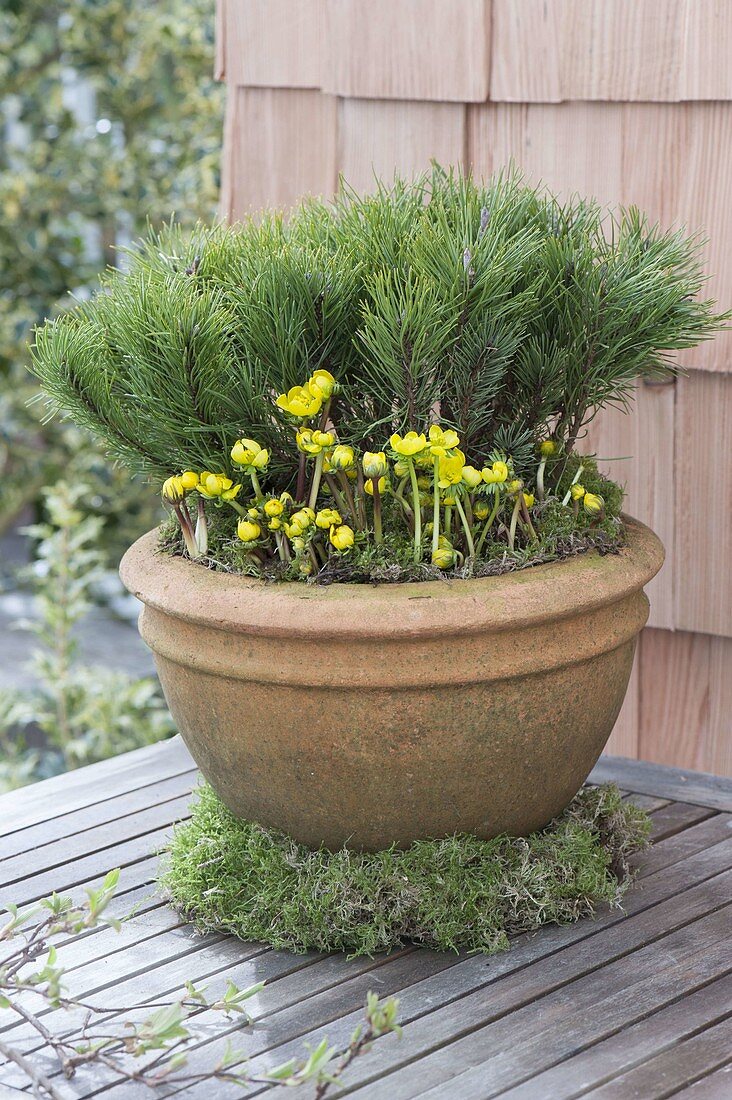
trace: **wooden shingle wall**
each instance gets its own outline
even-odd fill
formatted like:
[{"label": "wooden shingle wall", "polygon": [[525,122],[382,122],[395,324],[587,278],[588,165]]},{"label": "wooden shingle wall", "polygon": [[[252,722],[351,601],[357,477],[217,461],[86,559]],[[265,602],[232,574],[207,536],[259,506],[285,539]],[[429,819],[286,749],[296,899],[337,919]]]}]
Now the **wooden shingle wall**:
[{"label": "wooden shingle wall", "polygon": [[[306,193],[331,195],[341,173],[357,188],[370,188],[376,175],[420,172],[433,157],[444,164],[463,164],[486,176],[512,159],[533,179],[563,194],[579,191],[609,204],[637,204],[664,225],[680,224],[704,232],[710,295],[732,307],[732,0],[218,0],[217,74],[228,83],[222,198],[223,213],[232,220],[269,205],[290,206]],[[651,624],[642,637],[629,695],[610,744],[611,751],[675,765],[732,775],[732,330],[682,357],[688,373],[672,385],[640,385],[633,415],[604,412],[591,427],[585,447],[596,451],[610,472],[628,486],[628,510],[653,526],[667,546],[667,565],[650,587]]]}]

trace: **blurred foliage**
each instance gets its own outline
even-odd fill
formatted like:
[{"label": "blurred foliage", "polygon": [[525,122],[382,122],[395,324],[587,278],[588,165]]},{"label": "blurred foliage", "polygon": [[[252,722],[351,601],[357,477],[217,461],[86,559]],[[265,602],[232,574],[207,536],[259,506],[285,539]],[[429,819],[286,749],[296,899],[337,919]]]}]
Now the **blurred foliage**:
[{"label": "blurred foliage", "polygon": [[42,486],[60,477],[81,478],[91,487],[82,509],[107,518],[101,536],[112,559],[138,532],[156,523],[157,511],[123,471],[117,471],[84,433],[57,420],[42,426],[40,405],[25,405],[37,389],[27,370],[27,344],[32,326],[68,303],[70,295],[84,298],[100,269],[117,261],[116,248],[173,214],[187,224],[216,213],[224,90],[212,81],[214,0],[70,0],[50,4],[45,0],[5,0],[0,9],[0,205],[4,213],[0,225],[0,531],[28,500],[38,505]]},{"label": "blurred foliage", "polygon": [[[26,692],[15,690],[0,692],[0,792],[172,736],[175,729],[155,678],[136,679],[119,670],[85,665],[78,661],[77,626],[91,608],[93,588],[103,572],[105,556],[98,546],[104,521],[100,516],[84,516],[79,507],[87,500],[89,489],[82,483],[68,484],[62,481],[44,493],[44,509],[49,521],[32,526],[28,533],[38,541],[38,567],[33,571],[37,618],[25,624],[40,640],[34,656],[34,669],[38,686]],[[30,741],[41,742],[35,749]]]}]

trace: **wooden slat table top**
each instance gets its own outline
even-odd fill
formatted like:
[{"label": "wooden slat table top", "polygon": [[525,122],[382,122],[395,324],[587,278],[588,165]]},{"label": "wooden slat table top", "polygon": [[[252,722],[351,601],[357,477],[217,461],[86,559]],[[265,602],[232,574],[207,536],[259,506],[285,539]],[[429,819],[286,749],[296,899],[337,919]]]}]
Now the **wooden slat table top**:
[{"label": "wooden slat table top", "polygon": [[[204,1073],[214,1065],[230,1039],[250,1057],[253,1071],[272,1068],[323,1038],[345,1045],[362,1012],[367,991],[399,996],[403,1037],[385,1036],[349,1070],[331,1095],[370,1100],[489,1100],[568,1100],[572,1098],[721,1100],[732,1095],[732,780],[611,757],[602,758],[590,779],[615,782],[653,815],[654,845],[639,861],[639,877],[620,910],[605,910],[595,919],[516,938],[510,951],[494,957],[443,954],[410,947],[383,958],[348,960],[340,955],[291,955],[217,934],[200,937],[155,894],[157,853],[174,823],[184,818],[198,773],[183,743],[177,738],[0,797],[0,903],[26,904],[55,890],[73,896],[118,865],[123,871],[112,911],[120,917],[137,908],[120,933],[104,928],[59,945],[59,956],[71,993],[111,1007],[176,998],[187,980],[223,987],[228,977],[242,987],[264,979],[266,986],[250,1003],[255,1025],[213,1022],[207,1010],[193,1017],[188,1069]],[[87,1067],[70,1082],[60,1076],[54,1054],[8,1011],[0,1014],[0,1035],[28,1056],[65,1097],[118,1096],[123,1100],[152,1096],[146,1085],[115,1086],[104,1069]],[[190,1100],[260,1095],[264,1091],[202,1082],[176,1093]],[[19,1069],[0,1059],[0,1099],[31,1095]],[[72,1013],[55,1012],[44,1022],[69,1034],[84,1021]],[[313,1090],[299,1089],[300,1100],[313,1100]]]}]

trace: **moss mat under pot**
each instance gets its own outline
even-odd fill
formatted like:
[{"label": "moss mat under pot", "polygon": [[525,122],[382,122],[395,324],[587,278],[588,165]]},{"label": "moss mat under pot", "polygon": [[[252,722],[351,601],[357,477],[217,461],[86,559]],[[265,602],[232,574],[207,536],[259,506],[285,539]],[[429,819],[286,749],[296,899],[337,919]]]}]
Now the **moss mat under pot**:
[{"label": "moss mat under pot", "polygon": [[341,950],[353,955],[374,954],[412,941],[439,950],[469,949],[490,953],[509,947],[509,936],[551,923],[567,923],[591,915],[603,904],[618,905],[632,878],[628,857],[647,846],[650,823],[646,814],[622,799],[615,785],[582,789],[562,816],[526,839],[500,837],[487,842],[465,835],[415,843],[406,850],[388,849],[374,854],[310,849],[275,831],[234,818],[208,785],[201,786],[190,820],[175,828],[161,884],[174,906],[201,930],[217,930],[293,952]]}]

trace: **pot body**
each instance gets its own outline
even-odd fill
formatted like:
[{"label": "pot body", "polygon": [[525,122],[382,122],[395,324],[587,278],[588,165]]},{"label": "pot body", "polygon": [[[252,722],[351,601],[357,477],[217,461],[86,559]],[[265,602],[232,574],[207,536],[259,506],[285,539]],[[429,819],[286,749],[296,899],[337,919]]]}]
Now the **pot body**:
[{"label": "pot body", "polygon": [[464,831],[482,837],[529,834],[563,810],[591,771],[613,728],[627,688],[637,637],[647,618],[648,602],[642,588],[663,564],[663,549],[655,534],[638,522],[627,518],[627,544],[618,555],[587,554],[498,577],[379,586],[274,584],[221,573],[156,552],[157,532],[142,537],[127,553],[120,568],[125,586],[144,602],[139,630],[154,654],[163,689],[179,730],[206,778],[235,815],[283,830],[307,845],[377,849]]}]

